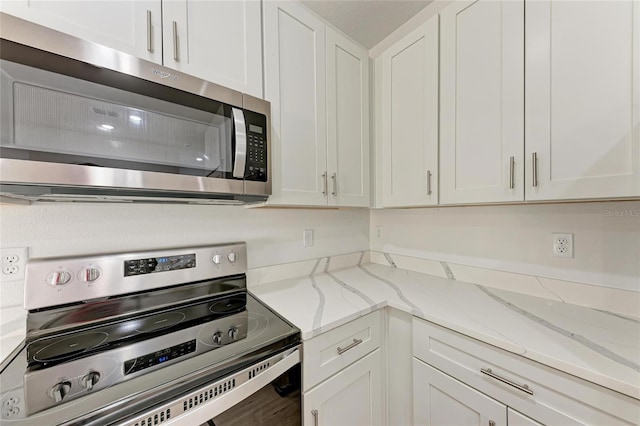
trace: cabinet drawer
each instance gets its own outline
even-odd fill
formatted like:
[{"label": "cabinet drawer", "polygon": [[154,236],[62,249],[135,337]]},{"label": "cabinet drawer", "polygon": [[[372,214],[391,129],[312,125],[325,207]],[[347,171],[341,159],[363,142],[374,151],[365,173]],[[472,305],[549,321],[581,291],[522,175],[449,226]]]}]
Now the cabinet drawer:
[{"label": "cabinet drawer", "polygon": [[640,421],[640,401],[570,375],[420,319],[413,318],[413,356],[460,380],[476,389],[545,424],[637,425]]},{"label": "cabinet drawer", "polygon": [[381,339],[381,326],[382,316],[380,311],[376,311],[370,314],[313,338],[303,343],[303,391],[307,390],[379,347]]}]

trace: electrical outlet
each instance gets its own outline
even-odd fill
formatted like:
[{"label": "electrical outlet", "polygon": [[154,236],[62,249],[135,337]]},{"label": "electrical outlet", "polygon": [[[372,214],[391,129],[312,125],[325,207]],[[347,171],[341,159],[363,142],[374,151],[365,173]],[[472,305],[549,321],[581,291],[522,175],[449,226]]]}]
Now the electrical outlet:
[{"label": "electrical outlet", "polygon": [[304,247],[308,247],[313,246],[314,238],[313,233],[313,229],[305,229],[303,232],[303,245]]},{"label": "electrical outlet", "polygon": [[558,257],[562,257],[573,258],[573,234],[568,234],[552,233],[552,245],[553,255]]},{"label": "electrical outlet", "polygon": [[28,248],[2,248],[0,251],[0,256],[2,268],[1,281],[15,281],[24,280],[26,265],[28,258]]}]

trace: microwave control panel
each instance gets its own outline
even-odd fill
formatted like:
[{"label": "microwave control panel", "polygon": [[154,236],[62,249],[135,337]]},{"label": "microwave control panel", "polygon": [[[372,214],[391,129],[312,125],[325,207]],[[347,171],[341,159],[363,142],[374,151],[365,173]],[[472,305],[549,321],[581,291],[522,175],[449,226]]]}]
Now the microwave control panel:
[{"label": "microwave control panel", "polygon": [[260,114],[254,113],[244,110],[247,129],[247,161],[245,173],[245,179],[249,180],[267,182],[268,155],[267,148],[267,140],[266,117]]}]

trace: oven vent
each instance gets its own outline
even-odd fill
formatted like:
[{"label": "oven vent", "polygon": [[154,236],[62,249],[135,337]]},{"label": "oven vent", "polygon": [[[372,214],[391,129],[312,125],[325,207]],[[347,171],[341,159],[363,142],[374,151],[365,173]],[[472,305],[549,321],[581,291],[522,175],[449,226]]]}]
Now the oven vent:
[{"label": "oven vent", "polygon": [[146,418],[137,422],[132,426],[151,426],[160,424],[170,419],[171,415],[171,409],[167,409],[160,412],[161,413],[155,413],[152,417],[151,415]]},{"label": "oven vent", "polygon": [[266,362],[249,371],[249,379],[251,379],[255,377],[260,373],[270,367],[270,362]]},{"label": "oven vent", "polygon": [[192,397],[183,401],[183,407],[184,413],[191,409],[210,400],[218,397],[235,388],[236,384],[235,378],[219,384]]}]

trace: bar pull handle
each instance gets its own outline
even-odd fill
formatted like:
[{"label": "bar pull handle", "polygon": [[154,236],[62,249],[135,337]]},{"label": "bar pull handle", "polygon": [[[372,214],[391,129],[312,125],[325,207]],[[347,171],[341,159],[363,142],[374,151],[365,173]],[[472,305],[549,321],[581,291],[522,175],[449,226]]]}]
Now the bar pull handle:
[{"label": "bar pull handle", "polygon": [[179,53],[178,49],[179,49],[178,43],[177,22],[173,20],[173,49],[174,53],[173,57],[176,62],[179,62]]},{"label": "bar pull handle", "polygon": [[427,170],[427,195],[431,195],[432,194],[431,185],[431,175],[432,175],[430,170]]},{"label": "bar pull handle", "polygon": [[247,145],[246,124],[243,110],[235,108],[232,108],[232,112],[235,131],[235,154],[233,170],[233,177],[238,178],[244,178],[245,174],[247,151]]},{"label": "bar pull handle", "polygon": [[326,171],[321,175],[323,179],[323,185],[324,183],[322,194],[326,196],[328,191],[327,173]]},{"label": "bar pull handle", "polygon": [[312,417],[313,415],[314,426],[318,426],[319,424],[319,415],[318,410],[315,409],[311,411]]},{"label": "bar pull handle", "polygon": [[514,382],[500,376],[494,373],[493,373],[491,369],[485,369],[481,368],[481,373],[515,388],[529,395],[533,395],[533,391],[529,389],[528,385],[524,384],[525,385],[520,385]]},{"label": "bar pull handle", "polygon": [[331,177],[332,179],[333,184],[333,188],[332,195],[335,196],[337,195],[337,174],[335,173],[333,173]]},{"label": "bar pull handle", "polygon": [[338,347],[337,346],[337,351],[339,355],[341,355],[351,349],[362,343],[364,341],[361,339],[353,339],[353,342],[344,348]]},{"label": "bar pull handle", "polygon": [[151,10],[147,10],[147,14],[146,12],[147,18],[147,51],[149,52],[153,52],[153,43],[152,22],[152,14]]},{"label": "bar pull handle", "polygon": [[538,160],[537,153],[533,151],[532,156],[532,161],[533,187],[538,187]]},{"label": "bar pull handle", "polygon": [[514,181],[515,163],[515,158],[516,157],[512,156],[510,158],[510,168],[509,187],[510,189],[514,189],[515,185]]}]

